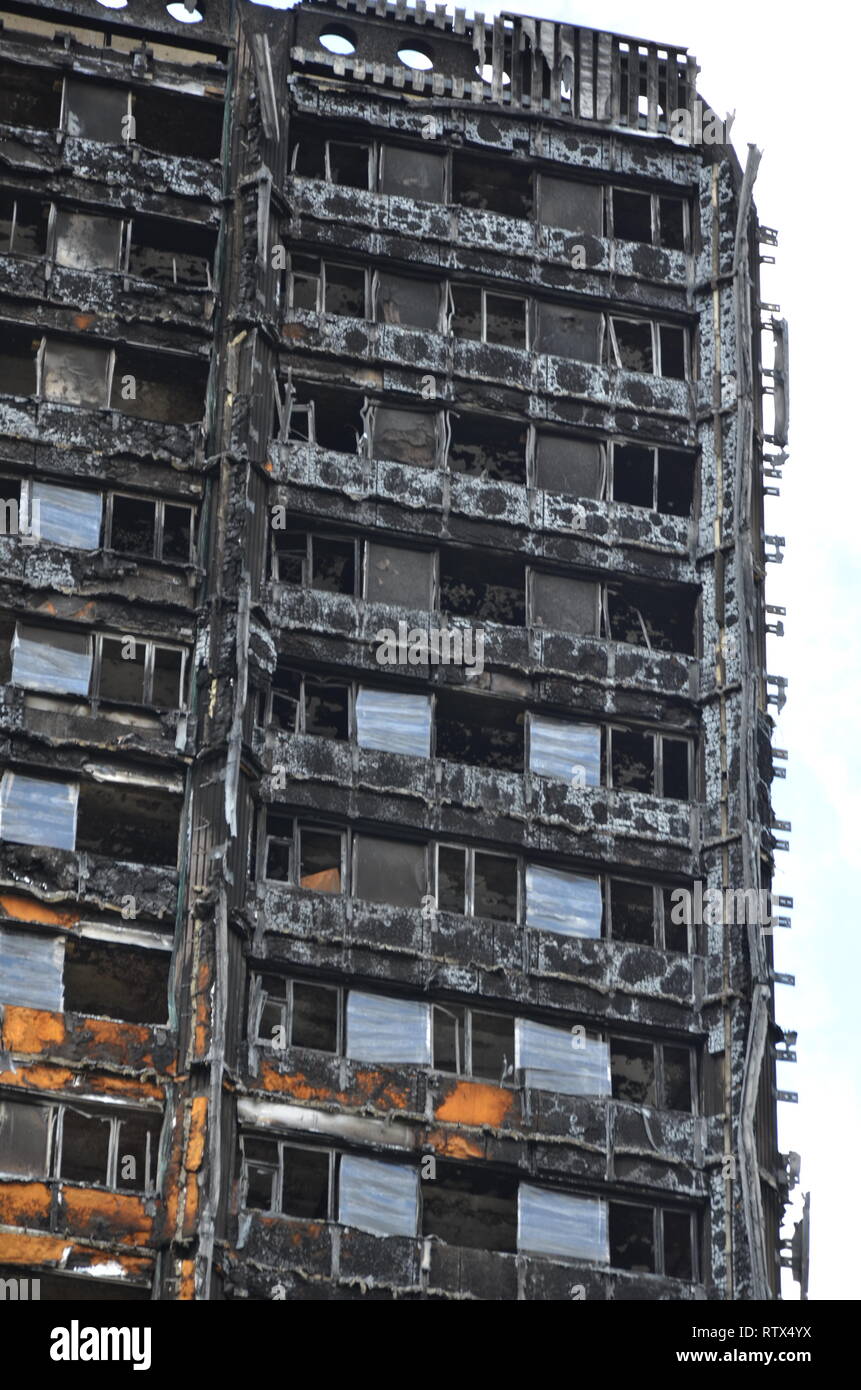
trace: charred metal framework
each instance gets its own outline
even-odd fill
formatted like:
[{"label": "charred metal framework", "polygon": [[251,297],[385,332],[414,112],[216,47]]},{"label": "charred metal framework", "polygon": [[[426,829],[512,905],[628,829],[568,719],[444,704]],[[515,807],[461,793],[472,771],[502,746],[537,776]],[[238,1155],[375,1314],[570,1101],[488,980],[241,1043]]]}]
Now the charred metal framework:
[{"label": "charred metal framework", "polygon": [[[768,890],[775,854],[770,706],[784,695],[765,667],[765,570],[782,542],[763,534],[763,502],[786,445],[786,331],[758,291],[763,229],[751,202],[758,152],[741,169],[682,49],[567,25],[370,0],[303,3],[286,13],[228,0],[0,2],[0,477],[7,520],[0,542],[0,1020],[0,1275],[42,1279],[42,1297],[193,1299],[742,1299],[779,1297],[780,1218],[798,1167],[776,1147],[777,1053],[771,939],[760,927],[677,922],[674,889]],[[483,640],[482,661],[380,656],[380,634],[433,630]],[[777,341],[767,384],[759,346],[764,327]]]}]

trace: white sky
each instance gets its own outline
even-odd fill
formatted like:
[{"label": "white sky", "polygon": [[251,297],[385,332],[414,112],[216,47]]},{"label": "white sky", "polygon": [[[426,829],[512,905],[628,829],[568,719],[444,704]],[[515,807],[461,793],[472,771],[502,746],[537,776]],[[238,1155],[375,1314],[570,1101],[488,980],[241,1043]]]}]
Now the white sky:
[{"label": "white sky", "polygon": [[[774,746],[788,748],[787,780],[772,785],[776,816],[792,821],[791,852],[779,854],[775,891],[794,896],[793,929],[776,932],[776,969],[797,975],[796,989],[777,985],[777,1021],[798,1033],[798,1064],[779,1066],[778,1085],[799,1092],[800,1105],[779,1104],[780,1148],[802,1154],[800,1191],[811,1191],[811,1298],[844,1300],[861,1298],[861,1282],[852,1234],[858,1231],[858,1197],[851,1197],[861,1156],[861,1047],[855,1055],[851,1020],[858,1006],[861,953],[849,906],[854,901],[851,876],[861,821],[861,746],[849,718],[858,701],[861,658],[854,613],[861,591],[861,560],[856,553],[860,502],[855,445],[839,443],[832,413],[842,396],[857,405],[861,384],[851,371],[854,361],[849,326],[861,324],[858,257],[845,251],[857,203],[857,168],[846,156],[857,129],[857,86],[836,58],[859,51],[861,10],[829,0],[816,6],[817,25],[808,6],[767,4],[762,0],[721,0],[720,4],[586,0],[576,5],[524,0],[522,4],[484,5],[484,14],[515,11],[688,47],[700,63],[699,91],[718,114],[737,112],[731,136],[743,165],[748,141],[765,151],[754,193],[761,222],[778,229],[777,265],[764,267],[763,299],[779,303],[790,324],[790,454],[779,499],[769,499],[765,530],[788,538],[784,564],[769,565],[768,602],[787,606],[784,639],[769,638],[769,672],[789,678],[788,700],[775,733]],[[805,93],[809,72],[824,73],[825,37],[834,63]],[[845,347],[831,354],[831,332]],[[273,0],[272,8],[290,8],[289,0]],[[796,1285],[786,1282],[786,1297],[796,1297]],[[837,219],[841,236],[825,230]]]}]

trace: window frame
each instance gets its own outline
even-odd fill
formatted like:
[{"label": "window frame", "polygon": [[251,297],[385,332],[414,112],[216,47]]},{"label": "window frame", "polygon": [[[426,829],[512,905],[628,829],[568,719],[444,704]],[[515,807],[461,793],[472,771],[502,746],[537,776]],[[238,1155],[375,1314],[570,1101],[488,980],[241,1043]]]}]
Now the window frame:
[{"label": "window frame", "polygon": [[[605,205],[605,227],[612,228],[611,235],[613,240],[633,245],[646,245],[665,250],[675,250],[688,257],[692,252],[692,224],[690,196],[680,191],[648,192],[642,189],[628,188],[608,180],[605,188],[608,201]],[[651,240],[647,242],[633,241],[629,238],[619,236],[615,229],[615,195],[617,191],[624,193],[636,193],[650,198],[650,212]],[[661,236],[660,199],[672,200],[682,203],[683,223],[683,245],[682,249],[665,246]]]},{"label": "window frame", "polygon": [[[605,335],[606,351],[606,366],[624,371],[633,372],[633,368],[625,367],[622,363],[615,328],[616,322],[634,324],[638,326],[648,325],[650,332],[653,371],[649,372],[637,372],[636,375],[647,375],[670,381],[681,380],[687,385],[691,384],[693,364],[690,326],[655,319],[638,317],[629,313],[607,311],[605,315],[607,331]],[[667,328],[682,332],[683,343],[684,378],[665,376],[662,369],[661,328]]]},{"label": "window frame", "polygon": [[[92,633],[92,653],[91,698],[101,703],[127,705],[137,708],[176,709],[182,712],[186,710],[186,668],[189,655],[187,648],[163,641],[159,638],[143,637],[133,633],[119,634],[108,632]],[[127,637],[133,637],[135,645],[145,644],[142,702],[117,700],[109,695],[103,695],[100,690],[103,644],[105,640],[122,641]],[[153,696],[153,685],[155,677],[155,658],[157,650],[180,653],[179,698],[177,706],[156,705]]]},{"label": "window frame", "polygon": [[[452,910],[439,907],[439,852],[441,848],[462,851],[465,856],[465,906],[463,912],[451,914],[479,920],[490,920],[507,922],[511,925],[523,926],[525,889],[524,885],[523,856],[516,854],[509,854],[470,845],[465,845],[443,839],[432,839],[432,894],[437,912]],[[475,913],[475,853],[514,862],[515,867],[517,899],[515,919],[484,918]]]},{"label": "window frame", "polygon": [[603,897],[605,926],[610,929],[603,932],[606,940],[616,941],[621,945],[638,945],[615,935],[612,926],[612,882],[617,881],[634,884],[641,887],[651,887],[653,895],[653,940],[651,945],[655,949],[688,956],[696,953],[695,931],[690,922],[685,924],[687,939],[687,948],[685,952],[676,951],[667,945],[665,883],[638,878],[624,872],[604,873]]},{"label": "window frame", "polygon": [[[159,1191],[158,1174],[158,1154],[164,1121],[164,1113],[135,1108],[121,1113],[88,1108],[76,1101],[39,1101],[2,1091],[0,1101],[34,1106],[49,1112],[44,1173],[33,1175],[34,1179],[81,1188],[101,1190],[143,1197],[156,1195]],[[63,1144],[65,1115],[71,1110],[89,1119],[109,1124],[108,1149],[104,1180],[97,1183],[87,1183],[65,1176],[63,1172]],[[132,1187],[117,1182],[118,1165],[121,1154],[121,1127],[124,1122],[135,1118],[152,1119],[158,1132],[156,1136],[147,1130],[145,1169],[142,1185]]]},{"label": "window frame", "polygon": [[[652,796],[657,798],[677,801],[682,805],[689,805],[697,801],[697,737],[684,733],[673,733],[621,723],[611,720],[599,726],[603,730],[602,751],[604,779],[602,785],[607,788],[627,794]],[[623,733],[637,733],[653,739],[653,767],[654,789],[648,793],[625,787],[615,787],[613,780],[613,730]],[[663,788],[663,744],[665,739],[687,744],[687,766],[688,796],[686,800],[666,797]]]},{"label": "window frame", "polygon": [[[449,1001],[439,1002],[431,1001],[431,1042],[432,1062],[427,1070],[447,1076],[476,1079],[491,1084],[516,1090],[522,1085],[515,1065],[516,1057],[516,1026],[519,1015],[511,1016],[492,1009],[478,1008],[470,1004],[460,1004]],[[473,1014],[500,1019],[510,1022],[512,1027],[512,1057],[504,1078],[493,1080],[475,1072],[473,1053]],[[453,1070],[440,1066],[436,1060],[435,1033],[435,1020],[437,1011],[455,1018],[455,1041],[456,1055],[462,1063],[461,1067]],[[463,1032],[463,1058],[460,1057],[460,1040],[456,1010],[462,1014]]]},{"label": "window frame", "polygon": [[[348,987],[289,975],[277,976],[286,991],[283,999],[269,994],[263,982],[267,975],[273,975],[272,971],[256,971],[254,977],[256,1018],[254,1022],[255,1034],[254,1043],[281,1052],[271,1039],[261,1033],[263,1015],[267,1006],[280,1008],[281,1021],[287,1048],[299,1048],[304,1051],[312,1051],[322,1056],[344,1057],[345,1027],[344,1015]],[[309,1047],[293,1042],[294,1000],[294,987],[296,983],[326,990],[336,996],[336,1045],[334,1051]]]},{"label": "window frame", "polygon": [[[636,1043],[651,1045],[653,1053],[653,1063],[655,1082],[655,1100],[652,1108],[673,1114],[681,1114],[696,1117],[700,1115],[699,1079],[696,1048],[688,1042],[649,1038],[630,1037],[618,1033],[610,1026],[605,1031],[605,1039],[608,1045],[612,1087],[612,1064],[614,1044]],[[689,1111],[668,1106],[667,1099],[666,1065],[664,1055],[665,1047],[684,1049],[688,1056],[691,1103]],[[636,1102],[626,1101],[614,1096],[611,1089],[610,1099],[620,1104],[636,1105]]]},{"label": "window frame", "polygon": [[[194,565],[196,558],[196,509],[193,503],[171,498],[158,498],[132,493],[126,493],[114,487],[103,494],[103,531],[104,539],[103,548],[117,555],[129,557],[136,555],[140,558],[160,564],[177,565]],[[154,534],[152,554],[113,549],[113,524],[114,502],[116,498],[151,504],[154,508]],[[164,513],[166,507],[182,507],[188,511],[190,539],[188,560],[163,559],[164,535]]]},{"label": "window frame", "polygon": [[[656,1203],[608,1196],[608,1237],[609,1231],[610,1208],[614,1205],[650,1210],[652,1215],[654,1262],[654,1268],[646,1276],[678,1279],[679,1282],[699,1283],[701,1279],[701,1259],[699,1245],[699,1225],[697,1212],[693,1210],[670,1207]],[[676,1215],[688,1215],[690,1226],[691,1280],[686,1280],[665,1273],[666,1263],[664,1233],[664,1214],[667,1210]],[[608,1269],[627,1272],[624,1266],[614,1265],[612,1261],[612,1243],[610,1243]]]}]

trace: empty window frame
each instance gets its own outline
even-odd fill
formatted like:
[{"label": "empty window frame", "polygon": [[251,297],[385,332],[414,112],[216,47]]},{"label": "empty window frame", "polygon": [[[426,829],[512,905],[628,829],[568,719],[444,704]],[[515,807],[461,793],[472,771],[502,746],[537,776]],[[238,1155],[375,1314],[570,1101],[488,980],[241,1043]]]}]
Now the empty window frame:
[{"label": "empty window frame", "polygon": [[34,197],[0,190],[0,253],[41,258],[45,254],[48,236],[49,205]]},{"label": "empty window frame", "polygon": [[652,1273],[688,1281],[698,1278],[698,1224],[696,1212],[636,1205],[632,1203],[609,1201],[609,1232],[610,1266],[637,1273]]},{"label": "empty window frame", "polygon": [[451,332],[455,337],[524,350],[529,349],[529,301],[524,297],[466,285],[456,284],[450,287],[452,299]]},{"label": "empty window frame", "polygon": [[490,1081],[498,1085],[513,1083],[515,1068],[515,1019],[469,1006],[447,1003],[432,1005],[433,1051],[433,1065],[436,1070]]},{"label": "empty window frame", "polygon": [[211,270],[215,249],[215,235],[212,231],[189,222],[180,223],[154,218],[134,218],[128,227],[127,268],[129,275],[137,278],[185,287],[212,288]]},{"label": "empty window frame", "polygon": [[63,339],[43,339],[36,358],[37,382],[37,393],[47,401],[96,409],[107,408],[110,401],[115,355],[112,349],[83,344]]},{"label": "empty window frame", "polygon": [[302,822],[270,812],[268,816],[264,862],[267,879],[291,883],[295,886],[317,892],[338,893],[345,891],[345,877],[347,834],[344,830]]},{"label": "empty window frame", "polygon": [[343,1033],[342,1020],[344,991],[340,988],[272,975],[257,976],[259,993],[259,1019],[257,1025],[257,1042],[281,1049],[287,1047],[305,1048],[331,1054],[341,1054]]},{"label": "empty window frame", "polygon": [[564,230],[599,237],[604,233],[604,189],[601,184],[584,182],[542,173],[539,177],[538,208],[538,222]]},{"label": "empty window frame", "polygon": [[605,591],[606,620],[605,627],[613,641],[646,647],[650,650],[671,651],[693,656],[696,650],[698,594],[691,586],[671,585],[661,586],[637,582],[608,584]]},{"label": "empty window frame", "polygon": [[192,562],[194,555],[194,531],[195,509],[188,504],[113,492],[108,495],[106,509],[106,548],[125,554],[139,556],[174,564],[187,564]]},{"label": "empty window frame", "polygon": [[39,68],[30,63],[19,64],[3,60],[0,64],[0,124],[49,131],[57,131],[61,108],[60,85],[56,68]]},{"label": "empty window frame", "polygon": [[612,494],[613,500],[676,516],[690,517],[693,509],[695,481],[695,461],[693,456],[682,451],[629,443],[616,443],[611,447],[612,467]]},{"label": "empty window frame", "polygon": [[208,358],[204,359],[187,354],[121,347],[117,349],[111,396],[111,407],[127,416],[177,425],[197,423],[203,418],[209,367]]},{"label": "empty window frame", "polygon": [[364,397],[360,393],[288,377],[285,393],[287,402],[284,407],[276,407],[275,429],[279,438],[292,443],[308,443],[339,452],[356,455],[359,441],[365,429]]},{"label": "empty window frame", "polygon": [[324,139],[310,130],[300,129],[291,154],[291,172],[307,178],[322,179],[340,186],[366,190],[373,189],[375,166],[375,145],[370,142],[361,142],[342,139]]},{"label": "empty window frame", "polygon": [[517,1204],[518,1186],[516,1178],[482,1168],[475,1164],[455,1164],[442,1161],[437,1164],[436,1179],[422,1184],[422,1218],[421,1233],[424,1237],[433,1236],[451,1246],[486,1251],[513,1253],[517,1252]]},{"label": "empty window frame", "polygon": [[352,685],[339,680],[305,675],[302,679],[300,700],[297,706],[298,722],[297,731],[316,736],[346,740],[352,737],[355,726],[354,711],[355,693]]},{"label": "empty window frame", "polygon": [[514,923],[520,920],[519,862],[516,856],[504,855],[459,845],[440,843],[435,846],[435,863],[436,905],[439,911]]},{"label": "empty window frame", "polygon": [[474,477],[524,485],[527,479],[527,452],[528,430],[520,421],[480,413],[452,411],[448,416],[449,435],[448,452],[448,466],[451,471]]},{"label": "empty window frame", "polygon": [[694,1050],[690,1046],[625,1038],[610,1035],[610,1062],[613,1098],[633,1104],[690,1113],[694,1111],[697,1092],[696,1059]]},{"label": "empty window frame", "polygon": [[611,726],[606,729],[606,762],[610,785],[618,790],[629,790],[684,801],[692,799],[694,784],[694,745],[691,739],[674,737],[645,730]]},{"label": "empty window frame", "polygon": [[507,162],[483,158],[455,152],[452,159],[452,202],[479,211],[487,211],[510,217],[525,219],[530,217],[534,203],[532,168],[527,161],[513,159]]},{"label": "empty window frame", "polygon": [[0,1170],[120,1191],[154,1193],[161,1117],[142,1112],[126,1113],[121,1116],[80,1109],[68,1104],[47,1106],[0,1099]]},{"label": "empty window frame", "polygon": [[95,670],[93,689],[100,699],[172,709],[183,708],[186,649],[168,646],[132,635],[115,636],[100,634],[95,639]]},{"label": "empty window frame", "polygon": [[357,594],[360,574],[358,540],[350,536],[321,534],[300,530],[272,528],[273,562],[273,578],[276,582],[296,584],[333,593],[353,596]]},{"label": "empty window frame", "polygon": [[370,420],[372,456],[377,459],[428,468],[436,466],[442,455],[443,433],[443,419],[439,411],[428,412],[405,407],[376,404],[373,409]]},{"label": "empty window frame", "polygon": [[609,875],[605,890],[608,929],[606,934],[612,939],[687,954],[694,944],[692,936],[695,930],[684,922],[675,924],[672,919],[673,906],[672,897],[673,889],[665,886]]},{"label": "empty window frame", "polygon": [[524,735],[525,713],[519,705],[487,695],[463,695],[457,690],[440,687],[436,699],[436,756],[442,759],[500,771],[521,772],[524,766]]},{"label": "empty window frame", "polygon": [[690,249],[690,204],[688,199],[655,193],[647,193],[615,187],[611,191],[613,234],[616,239],[639,242],[685,252]]},{"label": "empty window frame", "polygon": [[244,1208],[304,1220],[335,1220],[380,1236],[399,1235],[415,1237],[418,1217],[418,1172],[415,1167],[335,1152],[290,1141],[278,1141],[246,1133],[242,1137],[243,1168],[242,1177],[242,1204]]},{"label": "empty window frame", "polygon": [[540,430],[534,432],[530,461],[532,485],[542,490],[581,497],[600,499],[604,496],[606,468],[606,448],[598,442]]},{"label": "empty window frame", "polygon": [[84,781],[80,784],[76,849],[107,859],[145,865],[154,865],[171,869],[176,867],[183,801],[178,789],[151,785],[144,786],[124,779],[120,780],[103,775],[105,780]]},{"label": "empty window frame", "polygon": [[607,363],[626,370],[686,381],[690,377],[689,337],[687,328],[646,320],[609,315],[609,332],[607,338]]},{"label": "empty window frame", "polygon": [[368,271],[364,267],[323,260],[318,257],[290,254],[287,275],[287,303],[291,309],[345,315],[360,318],[368,318]]},{"label": "empty window frame", "polygon": [[429,279],[377,270],[373,276],[373,300],[375,308],[375,317],[378,322],[434,332],[440,332],[443,297],[441,284]]},{"label": "empty window frame", "polygon": [[6,770],[0,779],[0,839],[14,843],[43,846],[63,850],[75,850],[76,826],[78,806],[78,784],[74,782],[55,782]]},{"label": "empty window frame", "polygon": [[66,938],[63,979],[65,1011],[92,1017],[106,1017],[125,1022],[153,1026],[167,1023],[170,954],[168,950],[128,946],[87,937]]},{"label": "empty window frame", "polygon": [[525,566],[522,560],[503,554],[486,554],[473,548],[467,549],[444,548],[440,553],[440,585],[439,608],[443,613],[475,620],[522,627],[526,620],[526,589]]}]

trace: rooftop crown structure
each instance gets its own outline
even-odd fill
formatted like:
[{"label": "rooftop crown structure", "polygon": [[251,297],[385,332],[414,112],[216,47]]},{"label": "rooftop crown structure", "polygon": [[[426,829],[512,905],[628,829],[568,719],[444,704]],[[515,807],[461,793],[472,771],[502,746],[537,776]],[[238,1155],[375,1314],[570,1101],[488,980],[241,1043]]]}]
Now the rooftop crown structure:
[{"label": "rooftop crown structure", "polygon": [[311,0],[281,12],[240,0],[0,3],[0,729],[0,1279],[39,1279],[42,1298],[190,1300],[451,1299],[724,1300],[780,1297],[781,1222],[798,1159],[778,1151],[775,1059],[793,1057],[773,1014],[774,875],[773,722],[785,683],[767,673],[765,573],[783,541],[764,534],[763,505],[783,464],[788,412],[786,325],[759,296],[760,247],[776,242],[751,202],[759,152],[738,164],[728,126],[697,93],[695,60],[680,48],[571,25],[382,0]]}]

